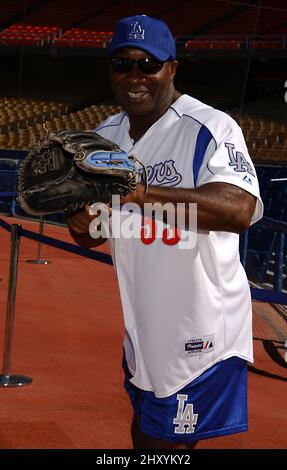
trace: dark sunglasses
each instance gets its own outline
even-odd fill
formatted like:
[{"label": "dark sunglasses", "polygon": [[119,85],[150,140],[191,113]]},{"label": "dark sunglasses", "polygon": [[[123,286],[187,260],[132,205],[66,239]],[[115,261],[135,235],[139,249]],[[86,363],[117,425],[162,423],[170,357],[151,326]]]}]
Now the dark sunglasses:
[{"label": "dark sunglasses", "polygon": [[133,68],[136,63],[138,68],[142,73],[149,75],[155,74],[159,72],[163,67],[164,63],[156,59],[147,57],[142,59],[137,60],[128,58],[118,57],[112,57],[109,61],[111,69],[115,72],[122,73],[129,73]]}]

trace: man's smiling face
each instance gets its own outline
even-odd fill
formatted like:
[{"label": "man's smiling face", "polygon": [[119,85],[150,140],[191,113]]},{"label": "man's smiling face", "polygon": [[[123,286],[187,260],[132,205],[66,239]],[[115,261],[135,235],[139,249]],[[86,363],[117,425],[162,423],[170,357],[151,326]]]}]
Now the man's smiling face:
[{"label": "man's smiling face", "polygon": [[[143,73],[139,68],[138,64],[134,64],[131,70],[125,73],[117,72],[110,68],[111,85],[114,95],[126,112],[131,116],[156,115],[164,113],[170,104],[172,93],[173,95],[173,79],[176,73],[177,61],[166,61],[160,70],[153,74]],[[136,60],[152,57],[142,50],[131,48],[124,48],[116,51],[112,56]]]}]

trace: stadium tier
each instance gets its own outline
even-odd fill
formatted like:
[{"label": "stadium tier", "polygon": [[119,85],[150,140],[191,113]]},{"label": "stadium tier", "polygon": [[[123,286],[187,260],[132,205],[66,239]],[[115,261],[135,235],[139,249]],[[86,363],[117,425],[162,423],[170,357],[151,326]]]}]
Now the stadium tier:
[{"label": "stadium tier", "polygon": [[153,2],[140,0],[136,2],[124,1],[120,2],[104,0],[99,1],[85,0],[81,2],[71,2],[67,0],[51,0],[49,1],[33,1],[25,2],[25,9],[21,1],[7,2],[1,7],[0,30],[0,45],[11,45],[20,44],[34,46],[42,46],[49,44],[60,47],[92,47],[105,48],[109,42],[116,22],[120,17],[143,13],[163,19],[170,25],[172,32],[179,43],[184,43],[187,49],[237,49],[251,47],[257,49],[265,48],[276,49],[286,48],[287,20],[287,11],[282,0],[263,0],[261,5],[241,1],[231,2],[218,0],[194,1],[179,1],[169,0]]},{"label": "stadium tier", "polygon": [[70,112],[71,105],[66,102],[59,102],[20,98],[2,98],[0,101],[0,147],[14,149],[29,149],[37,139],[43,136],[46,132],[44,126],[51,131],[82,129],[93,129],[102,121],[110,115],[120,111],[120,107],[113,105],[93,105],[88,108],[74,112]]},{"label": "stadium tier", "polygon": [[[44,123],[46,128],[52,131],[82,129],[93,129],[108,116],[120,111],[120,107],[115,105],[97,104],[71,112],[71,105],[67,102],[39,100],[20,98],[1,98],[0,103],[0,148],[27,149],[31,147],[35,140],[45,134]],[[241,115],[237,113],[230,113],[239,124],[242,129],[250,152],[255,162],[286,162],[287,148],[287,124],[273,120],[259,118],[249,115]]]}]

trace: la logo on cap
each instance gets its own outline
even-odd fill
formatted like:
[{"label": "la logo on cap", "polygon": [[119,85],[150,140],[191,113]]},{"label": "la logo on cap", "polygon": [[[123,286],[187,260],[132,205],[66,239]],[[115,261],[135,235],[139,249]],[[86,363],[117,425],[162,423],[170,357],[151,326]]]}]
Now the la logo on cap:
[{"label": "la logo on cap", "polygon": [[128,38],[131,40],[138,39],[136,40],[141,39],[143,40],[145,35],[145,31],[140,25],[138,21],[131,23],[128,33]]}]

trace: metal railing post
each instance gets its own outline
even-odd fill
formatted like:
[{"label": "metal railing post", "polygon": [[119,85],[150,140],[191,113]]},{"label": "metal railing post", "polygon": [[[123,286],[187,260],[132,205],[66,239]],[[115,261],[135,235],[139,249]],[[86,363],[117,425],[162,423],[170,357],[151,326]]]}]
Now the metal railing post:
[{"label": "metal railing post", "polygon": [[[41,259],[42,244],[41,241],[38,241],[37,256],[37,258],[36,259],[32,259],[26,260],[27,263],[38,264],[49,264],[52,262],[45,259]],[[43,235],[44,231],[44,219],[41,215],[39,225],[39,235]]]},{"label": "metal railing post", "polygon": [[12,356],[13,335],[14,327],[15,305],[17,281],[19,251],[21,224],[11,224],[11,239],[10,262],[8,293],[6,316],[5,335],[4,344],[3,367],[2,373],[0,376],[0,387],[16,387],[30,384],[33,380],[31,378],[20,375],[10,375]]}]

